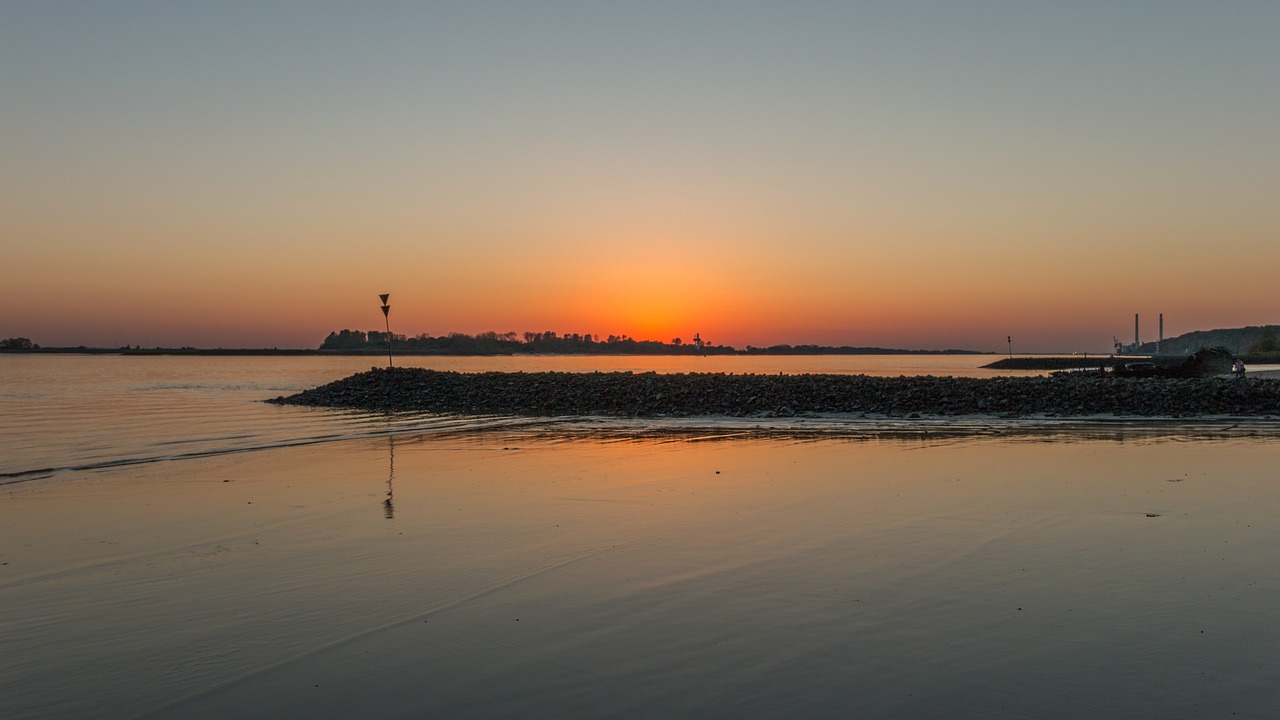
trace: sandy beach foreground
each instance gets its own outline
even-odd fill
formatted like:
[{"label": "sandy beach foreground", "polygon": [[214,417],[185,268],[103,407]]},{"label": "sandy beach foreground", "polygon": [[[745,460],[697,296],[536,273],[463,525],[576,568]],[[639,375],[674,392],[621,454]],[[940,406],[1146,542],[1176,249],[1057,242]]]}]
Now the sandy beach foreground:
[{"label": "sandy beach foreground", "polygon": [[562,436],[503,433],[368,439],[75,474],[5,488],[0,553],[0,717],[79,717],[826,718],[950,717],[955,718],[1264,716],[1280,704],[1280,579],[1280,488],[1272,480],[1277,439],[1117,428],[1092,436],[871,440],[779,438]]}]

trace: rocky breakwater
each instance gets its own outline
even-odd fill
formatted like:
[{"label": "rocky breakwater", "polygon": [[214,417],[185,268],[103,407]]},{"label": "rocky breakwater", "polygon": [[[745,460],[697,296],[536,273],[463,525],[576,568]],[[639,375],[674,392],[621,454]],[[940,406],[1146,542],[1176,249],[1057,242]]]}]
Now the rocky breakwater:
[{"label": "rocky breakwater", "polygon": [[1280,416],[1280,380],[1203,378],[1119,378],[1088,373],[1075,376],[998,378],[914,377],[874,377],[862,375],[780,375],[697,373],[692,374],[539,372],[535,373],[463,373],[397,368],[375,369],[290,396],[268,400],[273,403],[386,411],[556,416],[573,415],[634,416],[750,416],[769,417],[836,413],[909,417],[922,416],[994,415],[1003,417],[1112,415],[1121,416]]}]

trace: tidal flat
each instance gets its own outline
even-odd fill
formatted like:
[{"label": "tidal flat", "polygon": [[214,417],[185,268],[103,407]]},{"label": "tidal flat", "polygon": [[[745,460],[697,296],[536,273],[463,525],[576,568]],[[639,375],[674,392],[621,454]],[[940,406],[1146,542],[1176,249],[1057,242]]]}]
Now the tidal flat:
[{"label": "tidal flat", "polygon": [[497,432],[390,436],[75,473],[5,487],[0,528],[0,717],[61,717],[838,718],[945,717],[957,718],[1267,716],[1280,701],[1280,486],[1273,481],[1278,435],[1219,425],[1196,430],[1119,424],[1087,431],[855,438],[791,435]]}]

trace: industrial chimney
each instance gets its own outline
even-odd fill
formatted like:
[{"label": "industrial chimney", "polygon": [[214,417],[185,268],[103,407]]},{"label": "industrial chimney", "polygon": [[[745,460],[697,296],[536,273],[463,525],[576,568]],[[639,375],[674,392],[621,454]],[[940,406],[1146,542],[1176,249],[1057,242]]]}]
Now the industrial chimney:
[{"label": "industrial chimney", "polygon": [[1135,337],[1134,346],[1136,350],[1140,343],[1139,334],[1139,314],[1135,313]]}]

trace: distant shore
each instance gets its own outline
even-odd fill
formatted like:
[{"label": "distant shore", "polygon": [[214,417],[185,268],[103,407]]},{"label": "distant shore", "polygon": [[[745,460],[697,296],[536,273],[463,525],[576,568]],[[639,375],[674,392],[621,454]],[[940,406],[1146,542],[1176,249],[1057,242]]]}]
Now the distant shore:
[{"label": "distant shore", "polygon": [[[0,349],[0,354],[77,354],[140,356],[349,356],[387,357],[386,349],[301,349],[259,348],[98,348],[82,347],[48,347],[17,349]],[[988,352],[964,350],[917,350],[878,348],[835,349],[811,351],[803,349],[777,350],[754,348],[749,351],[715,352],[708,355],[775,356],[868,356],[891,355],[930,356],[971,356],[994,355]],[[591,352],[460,352],[409,350],[394,350],[394,357],[509,357],[548,355],[613,356],[698,356],[698,352],[682,351],[610,352],[604,348]]]},{"label": "distant shore", "polygon": [[294,395],[267,400],[272,403],[385,411],[420,411],[442,413],[556,416],[581,415],[640,417],[732,416],[786,417],[809,414],[880,415],[898,417],[989,415],[1004,417],[1043,416],[1081,417],[1094,415],[1194,417],[1203,416],[1280,416],[1280,381],[1272,379],[1191,378],[1185,379],[1103,377],[1091,374],[1069,377],[960,378],[954,377],[873,377],[862,375],[774,375],[706,373],[671,374],[615,372],[462,373],[396,368],[371,370]]},{"label": "distant shore", "polygon": [[[1074,370],[1112,368],[1118,364],[1147,361],[1165,365],[1175,365],[1186,360],[1186,356],[1176,355],[1135,356],[1127,355],[1073,355],[1071,356],[1030,356],[1004,357],[982,366],[986,369],[1011,370]],[[1233,356],[1239,358],[1247,364],[1273,364],[1280,363],[1280,355],[1274,354],[1244,353]]]},{"label": "distant shore", "polygon": [[1004,357],[982,366],[987,369],[1012,370],[1056,370],[1095,369],[1112,365],[1117,362],[1117,358],[1101,355],[1085,356],[1062,356]]},{"label": "distant shore", "polygon": [[[1078,355],[1060,356],[1046,355],[1003,357],[993,352],[961,350],[918,350],[863,348],[853,352],[800,351],[795,349],[775,352],[768,349],[754,348],[749,352],[715,353],[720,356],[836,357],[908,355],[914,356],[991,356],[997,359],[980,367],[998,370],[1064,370],[1110,368],[1119,363],[1149,360],[1148,356],[1106,355]],[[134,356],[141,357],[164,356],[276,356],[327,357],[360,356],[376,358],[387,356],[386,350],[344,350],[285,348],[106,348],[78,346],[74,347],[47,347],[16,349],[0,348],[0,355],[50,355],[57,354]],[[558,355],[593,356],[692,356],[687,352],[651,352],[635,353],[613,352],[575,353],[504,352],[496,353],[400,351],[396,350],[394,357],[512,357]],[[1280,364],[1280,354],[1243,353],[1238,355],[1246,364]],[[1154,356],[1154,360],[1174,363],[1184,360],[1183,356]]]}]

